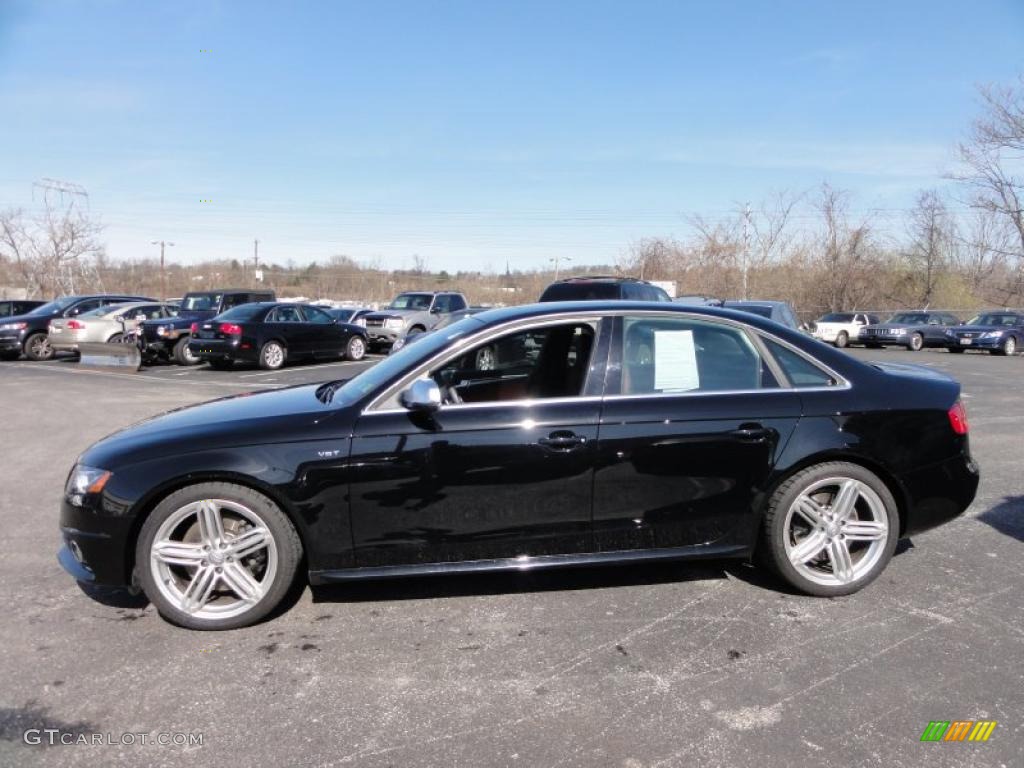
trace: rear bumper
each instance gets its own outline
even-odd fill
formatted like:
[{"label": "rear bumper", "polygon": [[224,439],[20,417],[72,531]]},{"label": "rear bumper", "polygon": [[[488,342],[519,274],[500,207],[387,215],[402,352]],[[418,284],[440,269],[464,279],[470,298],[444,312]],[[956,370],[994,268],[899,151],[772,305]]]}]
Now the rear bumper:
[{"label": "rear bumper", "polygon": [[188,348],[191,353],[203,360],[213,359],[252,362],[258,361],[259,352],[255,345],[249,340],[244,338],[230,342],[225,340],[217,339],[193,339],[189,341]]},{"label": "rear bumper", "polygon": [[962,514],[974,500],[980,480],[980,469],[965,446],[963,453],[944,462],[908,473],[901,478],[908,495],[910,505],[907,514],[904,535],[920,533],[947,522]]}]

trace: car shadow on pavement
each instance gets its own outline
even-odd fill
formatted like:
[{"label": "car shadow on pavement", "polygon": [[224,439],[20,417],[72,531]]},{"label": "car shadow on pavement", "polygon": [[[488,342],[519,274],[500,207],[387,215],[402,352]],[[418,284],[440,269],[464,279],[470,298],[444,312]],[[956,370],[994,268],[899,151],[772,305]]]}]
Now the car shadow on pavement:
[{"label": "car shadow on pavement", "polygon": [[365,602],[428,599],[507,594],[581,590],[662,584],[727,578],[724,566],[707,563],[698,564],[660,563],[656,564],[637,564],[530,572],[476,573],[420,576],[360,581],[312,587],[313,602]]},{"label": "car shadow on pavement", "polygon": [[978,519],[1005,535],[1024,542],[1024,496],[1007,496],[1000,503],[978,515]]}]

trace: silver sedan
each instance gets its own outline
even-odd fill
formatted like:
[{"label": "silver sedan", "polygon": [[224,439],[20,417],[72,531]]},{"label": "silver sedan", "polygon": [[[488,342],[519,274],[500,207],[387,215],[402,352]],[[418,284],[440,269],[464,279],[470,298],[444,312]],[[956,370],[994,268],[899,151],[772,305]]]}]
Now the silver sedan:
[{"label": "silver sedan", "polygon": [[119,342],[124,332],[132,330],[143,320],[173,317],[177,312],[177,307],[171,304],[150,302],[130,302],[113,305],[108,305],[72,318],[59,318],[51,321],[49,329],[49,341],[56,351],[75,351],[82,342]]}]

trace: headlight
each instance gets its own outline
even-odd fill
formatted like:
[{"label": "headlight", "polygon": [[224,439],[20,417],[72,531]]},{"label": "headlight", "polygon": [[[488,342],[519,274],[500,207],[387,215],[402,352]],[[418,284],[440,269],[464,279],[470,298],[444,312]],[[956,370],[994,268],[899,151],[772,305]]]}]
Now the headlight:
[{"label": "headlight", "polygon": [[8,323],[0,325],[0,330],[23,330],[27,327],[27,323],[23,322],[19,322],[15,323]]},{"label": "headlight", "polygon": [[993,331],[987,332],[982,336],[985,338],[998,338],[1003,335],[1003,331]]},{"label": "headlight", "polygon": [[156,328],[156,335],[161,336],[165,335],[167,331],[167,327],[162,325]]},{"label": "headlight", "polygon": [[68,479],[65,490],[65,494],[72,506],[82,506],[85,496],[99,494],[103,489],[111,476],[109,471],[77,464]]},{"label": "headlight", "polygon": [[897,335],[904,335],[908,332],[906,328],[898,328],[893,331]]},{"label": "headlight", "polygon": [[385,326],[389,328],[402,328],[404,325],[404,320],[401,318],[388,318],[385,322]]}]

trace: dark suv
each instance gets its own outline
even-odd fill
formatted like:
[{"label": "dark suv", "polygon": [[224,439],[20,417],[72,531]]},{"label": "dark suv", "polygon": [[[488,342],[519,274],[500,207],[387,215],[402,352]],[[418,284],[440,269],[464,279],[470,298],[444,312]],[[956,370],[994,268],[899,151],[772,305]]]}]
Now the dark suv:
[{"label": "dark suv", "polygon": [[858,341],[869,348],[878,348],[891,345],[903,346],[912,351],[918,351],[925,347],[941,347],[946,345],[946,331],[952,327],[960,325],[960,321],[956,316],[946,312],[934,311],[910,311],[896,313],[884,323],[867,325],[860,329]]},{"label": "dark suv", "polygon": [[63,297],[39,306],[25,314],[0,319],[0,359],[18,359],[22,352],[31,360],[40,361],[52,359],[55,353],[48,336],[50,321],[56,318],[71,318],[107,305],[138,301],[154,301],[147,297],[118,294],[91,295]]},{"label": "dark suv", "polygon": [[539,302],[593,300],[632,300],[662,302],[672,302],[671,298],[665,290],[648,282],[634,278],[607,276],[583,276],[563,279],[550,284],[539,297]]},{"label": "dark suv", "polygon": [[1024,340],[1024,313],[1011,310],[983,312],[966,323],[946,331],[946,348],[951,352],[960,353],[967,349],[987,350],[995,354],[1011,356],[1019,351]]},{"label": "dark suv", "polygon": [[166,361],[173,360],[181,365],[195,365],[202,361],[188,349],[192,323],[207,320],[233,307],[254,302],[273,302],[277,298],[272,290],[222,289],[209,291],[187,293],[183,298],[177,315],[173,318],[145,321],[140,327],[140,346],[143,362]]},{"label": "dark suv", "polygon": [[44,301],[22,300],[0,300],[0,318],[15,316],[20,316],[28,313],[45,303]]}]

